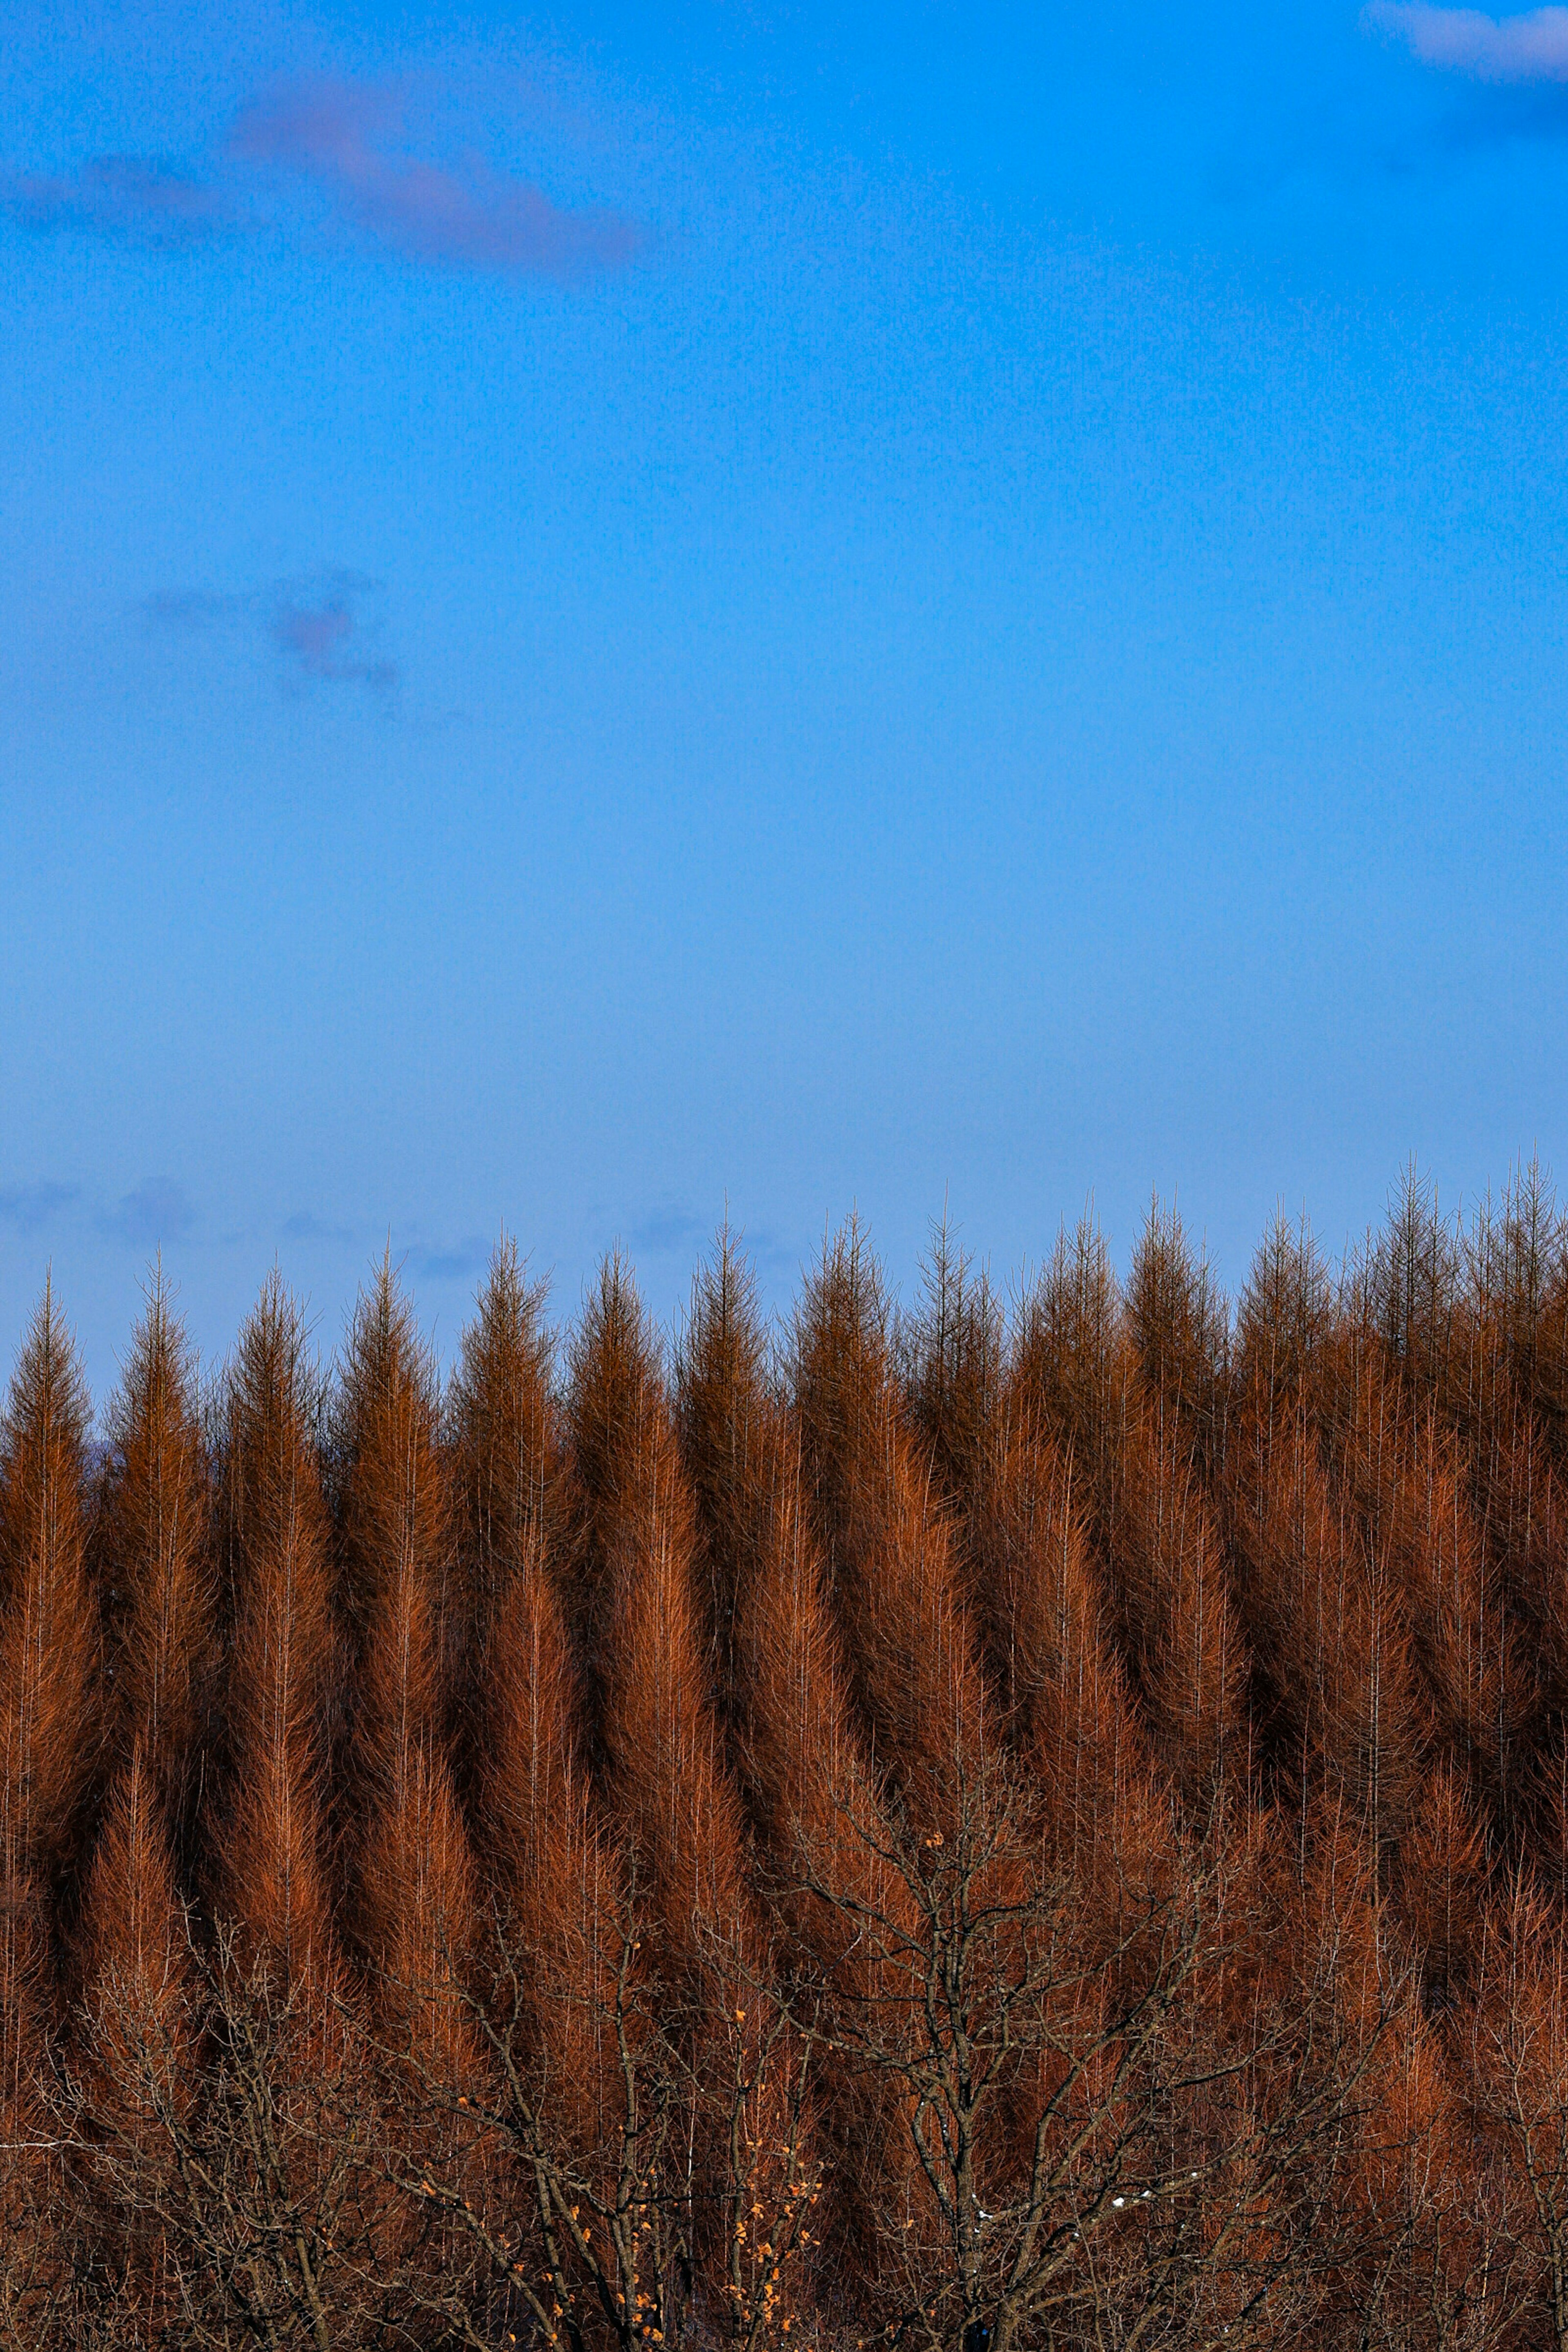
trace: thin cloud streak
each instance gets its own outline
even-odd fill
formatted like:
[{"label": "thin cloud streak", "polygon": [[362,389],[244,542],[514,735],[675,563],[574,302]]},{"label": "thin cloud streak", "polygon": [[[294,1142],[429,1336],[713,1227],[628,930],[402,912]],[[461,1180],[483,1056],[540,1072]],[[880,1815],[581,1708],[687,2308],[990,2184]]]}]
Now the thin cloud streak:
[{"label": "thin cloud streak", "polygon": [[373,609],[382,583],[361,573],[337,569],[237,594],[217,594],[198,591],[164,592],[146,600],[142,609],[148,619],[165,627],[197,633],[212,624],[258,627],[279,658],[282,683],[298,691],[317,684],[357,686],[379,693],[388,693],[399,684],[399,667],[375,648],[379,625]]},{"label": "thin cloud streak", "polygon": [[1546,82],[1483,87],[1455,82],[1445,86],[1441,103],[1409,112],[1404,121],[1373,126],[1334,121],[1321,111],[1289,131],[1274,127],[1271,137],[1237,149],[1217,164],[1208,183],[1215,202],[1241,206],[1269,199],[1292,183],[1322,173],[1360,185],[1374,178],[1406,182],[1441,173],[1507,148],[1529,142],[1546,144],[1568,140],[1568,86]]},{"label": "thin cloud streak", "polygon": [[473,1280],[489,1264],[493,1245],[479,1236],[452,1244],[414,1245],[407,1251],[405,1262],[417,1277],[437,1282]]},{"label": "thin cloud streak", "polygon": [[282,1237],[289,1241],[328,1244],[335,1246],[356,1245],[361,1237],[356,1231],[347,1226],[323,1220],[311,1211],[297,1211],[286,1218],[280,1229]]},{"label": "thin cloud streak", "polygon": [[474,269],[566,279],[631,262],[647,243],[645,233],[630,220],[611,212],[574,211],[558,207],[533,184],[498,173],[477,152],[466,156],[459,169],[393,152],[403,134],[403,105],[395,88],[322,81],[288,89],[241,114],[229,137],[227,152],[237,161],[286,172],[320,190],[342,226],[363,233],[403,258],[429,267]]},{"label": "thin cloud streak", "polygon": [[149,1178],[121,1198],[114,1210],[99,1218],[100,1230],[108,1237],[144,1248],[185,1239],[195,1228],[195,1213],[183,1187],[168,1177]]},{"label": "thin cloud streak", "polygon": [[363,630],[347,595],[333,593],[310,604],[283,600],[272,614],[272,636],[279,651],[306,679],[364,685],[375,689],[387,689],[397,684],[398,667],[387,659],[372,656],[363,649]]},{"label": "thin cloud streak", "polygon": [[28,1184],[0,1189],[0,1224],[29,1236],[54,1221],[63,1211],[75,1205],[80,1198],[79,1186],[44,1180]]},{"label": "thin cloud streak", "polygon": [[1568,81],[1568,6],[1552,5],[1499,19],[1474,9],[1426,5],[1426,0],[1370,0],[1361,17],[1363,30],[1403,41],[1421,63],[1491,82]]},{"label": "thin cloud streak", "polygon": [[660,1255],[691,1250],[708,1238],[709,1229],[705,1220],[688,1211],[676,1206],[654,1211],[633,1228],[629,1238],[635,1253]]},{"label": "thin cloud streak", "polygon": [[242,110],[228,131],[208,176],[135,155],[97,157],[61,175],[31,173],[0,165],[0,209],[32,229],[71,231],[110,241],[178,248],[239,230],[288,234],[291,194],[314,198],[326,243],[344,247],[369,242],[415,266],[567,281],[626,266],[648,248],[648,231],[613,209],[560,207],[530,180],[497,169],[474,147],[452,164],[412,152],[405,136],[405,101],[397,84],[321,80],[285,85]]},{"label": "thin cloud streak", "polygon": [[84,231],[110,240],[163,247],[185,247],[243,226],[241,217],[226,193],[155,163],[134,157],[104,157],[89,161],[71,175],[49,177],[0,170],[0,206],[25,226],[37,231]]}]

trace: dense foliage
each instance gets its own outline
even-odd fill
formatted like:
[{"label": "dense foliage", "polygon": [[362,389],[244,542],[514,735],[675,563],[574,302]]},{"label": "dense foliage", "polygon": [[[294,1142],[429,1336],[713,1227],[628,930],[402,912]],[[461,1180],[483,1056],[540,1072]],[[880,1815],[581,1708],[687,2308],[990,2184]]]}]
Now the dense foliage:
[{"label": "dense foliage", "polygon": [[722,1238],[668,1349],[614,1259],[559,1342],[512,1250],[499,1251],[445,1390],[389,1268],[369,1286],[330,1377],[280,1282],[269,1283],[221,1374],[203,1384],[159,1280],[100,1432],[51,1294],[24,1339],[0,1436],[0,2343],[109,2347],[804,2346],[1507,2347],[1568,2342],[1568,1236],[1533,1170],[1491,1211],[1453,1224],[1412,1179],[1380,1236],[1332,1275],[1304,1230],[1272,1231],[1233,1310],[1172,1215],[1152,1212],[1122,1286],[1089,1225],[1009,1304],[939,1236],[917,1306],[898,1312],[855,1228],[828,1244],[784,1328],[764,1326],[742,1254]]}]

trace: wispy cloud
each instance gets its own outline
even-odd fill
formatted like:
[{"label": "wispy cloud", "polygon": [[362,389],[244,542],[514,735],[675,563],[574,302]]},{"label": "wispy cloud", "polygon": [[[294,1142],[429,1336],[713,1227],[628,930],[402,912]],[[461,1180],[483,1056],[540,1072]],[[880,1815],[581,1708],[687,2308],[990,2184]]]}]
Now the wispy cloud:
[{"label": "wispy cloud", "polygon": [[309,1211],[297,1211],[285,1219],[280,1230],[282,1238],[292,1241],[326,1243],[337,1245],[353,1244],[362,1237],[349,1227],[324,1220]]},{"label": "wispy cloud", "polygon": [[184,1239],[195,1229],[195,1212],[182,1186],[168,1177],[149,1178],[121,1198],[113,1209],[100,1216],[100,1229],[109,1237],[145,1248]]},{"label": "wispy cloud", "polygon": [[[648,1212],[627,1233],[627,1245],[637,1258],[682,1257],[693,1265],[706,1258],[715,1245],[721,1227],[716,1220],[679,1205],[668,1205]],[[771,1229],[731,1228],[731,1240],[761,1272],[774,1272],[798,1265],[800,1252],[784,1242]]]},{"label": "wispy cloud", "polygon": [[558,205],[535,181],[490,162],[473,126],[455,156],[422,152],[410,131],[405,84],[320,79],[284,84],[246,107],[194,169],[137,156],[97,156],[56,175],[0,166],[0,208],[33,228],[71,230],[116,241],[184,247],[225,232],[268,229],[286,236],[301,193],[315,205],[317,238],[345,251],[369,244],[416,266],[568,281],[629,264],[649,245],[647,229],[617,210]]},{"label": "wispy cloud", "polygon": [[[1245,205],[1268,200],[1292,183],[1328,173],[1337,181],[1416,182],[1523,143],[1560,144],[1568,135],[1568,77],[1504,79],[1495,71],[1485,80],[1475,68],[1462,70],[1454,42],[1440,55],[1426,19],[1478,23],[1494,34],[1522,19],[1496,20],[1469,12],[1399,5],[1401,0],[1372,0],[1361,16],[1362,31],[1397,39],[1433,67],[1448,66],[1448,75],[1406,91],[1407,103],[1368,114],[1320,101],[1265,125],[1250,125],[1211,173],[1210,188],[1219,202]],[[1425,48],[1406,30],[1407,19],[1423,19]],[[1536,13],[1568,18],[1568,8]]]},{"label": "wispy cloud", "polygon": [[369,650],[363,599],[375,583],[351,582],[301,600],[287,593],[279,597],[271,614],[272,639],[288,664],[304,679],[363,685],[379,690],[392,688],[398,680],[397,666]]},{"label": "wispy cloud", "polygon": [[630,1233],[630,1245],[636,1253],[650,1255],[670,1255],[700,1248],[710,1236],[709,1223],[685,1208],[666,1207],[648,1213]]},{"label": "wispy cloud", "polygon": [[227,193],[171,167],[137,157],[102,157],[88,161],[72,173],[59,176],[27,174],[0,168],[0,206],[31,229],[84,231],[114,240],[180,248],[241,227],[244,219]]},{"label": "wispy cloud", "polygon": [[531,182],[497,171],[474,150],[452,165],[406,152],[404,97],[396,85],[322,81],[288,87],[244,111],[229,134],[227,154],[241,162],[281,171],[309,183],[325,197],[337,226],[367,236],[401,257],[428,266],[534,275],[563,279],[630,262],[647,243],[645,232],[626,216],[609,211],[573,210],[556,205]]},{"label": "wispy cloud", "polygon": [[379,649],[381,583],[356,572],[335,569],[237,594],[216,594],[200,591],[163,592],[145,601],[142,610],[151,622],[171,628],[197,633],[215,625],[258,628],[279,659],[281,683],[297,690],[317,684],[353,685],[384,694],[398,685],[399,667]]},{"label": "wispy cloud", "polygon": [[1417,59],[1427,65],[1493,82],[1568,81],[1568,6],[1552,5],[1497,18],[1478,10],[1428,5],[1426,0],[1369,0],[1361,20],[1364,30],[1404,42]]},{"label": "wispy cloud", "polygon": [[481,1238],[471,1237],[452,1244],[414,1245],[407,1251],[405,1262],[416,1277],[437,1282],[471,1280],[488,1265],[493,1245]]},{"label": "wispy cloud", "polygon": [[80,1199],[79,1186],[44,1180],[22,1186],[0,1188],[0,1223],[25,1234],[36,1234]]}]

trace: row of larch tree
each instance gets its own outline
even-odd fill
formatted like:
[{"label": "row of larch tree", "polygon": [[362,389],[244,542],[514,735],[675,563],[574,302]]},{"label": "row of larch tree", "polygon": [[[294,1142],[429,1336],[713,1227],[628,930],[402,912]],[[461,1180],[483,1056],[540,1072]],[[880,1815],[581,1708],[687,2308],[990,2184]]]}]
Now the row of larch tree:
[{"label": "row of larch tree", "polygon": [[1233,1311],[1173,1215],[1152,1212],[1123,1286],[1087,1223],[1009,1304],[939,1235],[916,1307],[899,1311],[855,1227],[827,1244],[786,1324],[765,1323],[743,1253],[722,1236],[668,1347],[614,1258],[560,1340],[511,1248],[499,1250],[445,1387],[389,1267],[371,1282],[330,1376],[281,1281],[269,1281],[221,1373],[203,1382],[160,1277],[100,1426],[50,1291],[24,1339],[0,1432],[0,2339],[12,2347],[1568,2347],[1568,1234],[1536,1171],[1465,1224],[1408,1181],[1384,1232],[1331,1275],[1304,1228],[1273,1230]]}]

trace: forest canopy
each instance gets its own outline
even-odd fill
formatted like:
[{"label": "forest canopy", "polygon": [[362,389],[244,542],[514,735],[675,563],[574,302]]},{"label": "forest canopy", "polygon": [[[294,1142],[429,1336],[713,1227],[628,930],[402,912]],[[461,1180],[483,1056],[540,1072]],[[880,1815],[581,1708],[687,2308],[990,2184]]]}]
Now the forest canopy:
[{"label": "forest canopy", "polygon": [[858,1226],[829,1239],[784,1318],[767,1319],[742,1244],[721,1234],[669,1338],[612,1255],[566,1328],[511,1244],[498,1248],[447,1380],[389,1263],[370,1277],[336,1362],[320,1362],[300,1306],[272,1276],[221,1366],[199,1366],[158,1273],[115,1392],[95,1417],[60,1301],[47,1286],[15,1359],[0,1437],[0,2344],[28,2347],[1537,2347],[1568,2342],[1568,1225],[1535,1167],[1473,1216],[1449,1220],[1413,1175],[1364,1248],[1331,1267],[1304,1224],[1275,1223],[1233,1302],[1175,1214],[1154,1204],[1122,1279],[1091,1220],[1005,1291],[938,1232],[914,1297],[899,1303]]}]

